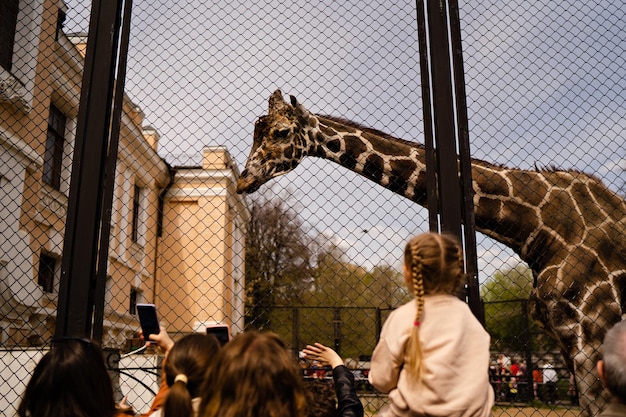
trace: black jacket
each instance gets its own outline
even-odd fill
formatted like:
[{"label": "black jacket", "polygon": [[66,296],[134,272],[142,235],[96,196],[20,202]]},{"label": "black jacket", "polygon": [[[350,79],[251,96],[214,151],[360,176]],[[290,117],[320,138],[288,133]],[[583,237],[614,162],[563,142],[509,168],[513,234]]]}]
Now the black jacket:
[{"label": "black jacket", "polygon": [[362,404],[357,395],[355,387],[354,376],[350,370],[345,365],[339,365],[332,370],[333,379],[338,403],[336,415],[338,417],[363,417],[364,413],[364,409]]}]

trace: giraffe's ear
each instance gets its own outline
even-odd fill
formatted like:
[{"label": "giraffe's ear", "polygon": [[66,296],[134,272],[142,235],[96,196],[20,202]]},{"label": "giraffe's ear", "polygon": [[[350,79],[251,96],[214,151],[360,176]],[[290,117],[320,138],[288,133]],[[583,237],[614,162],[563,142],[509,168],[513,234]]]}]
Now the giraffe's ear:
[{"label": "giraffe's ear", "polygon": [[298,103],[297,99],[293,96],[290,96],[290,100],[293,107],[294,107],[295,111],[296,114],[299,119],[304,120],[308,119],[309,115],[309,111],[307,109],[306,110],[302,104]]},{"label": "giraffe's ear", "polygon": [[271,113],[276,113],[283,109],[286,105],[286,104],[283,99],[282,93],[278,88],[271,96],[268,101],[268,111],[271,115]]}]

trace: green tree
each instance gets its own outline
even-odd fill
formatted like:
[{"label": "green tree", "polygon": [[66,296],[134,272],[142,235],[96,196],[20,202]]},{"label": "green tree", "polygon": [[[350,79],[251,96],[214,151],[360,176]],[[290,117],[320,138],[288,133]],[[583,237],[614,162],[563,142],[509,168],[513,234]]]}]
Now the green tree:
[{"label": "green tree", "polygon": [[332,346],[336,339],[341,339],[340,354],[345,357],[355,357],[371,355],[373,348],[376,344],[376,330],[379,323],[379,309],[387,310],[396,307],[410,299],[407,293],[402,275],[395,269],[388,265],[379,265],[369,271],[360,266],[350,263],[342,250],[334,244],[322,248],[318,253],[314,279],[305,299],[305,304],[311,307],[306,309],[306,314],[301,314],[301,328],[304,336]]},{"label": "green tree", "polygon": [[365,285],[365,289],[363,293],[363,301],[366,305],[370,305],[385,309],[394,309],[411,300],[412,295],[408,293],[404,279],[403,273],[389,265],[384,264],[375,266],[371,271],[369,271],[363,279]]},{"label": "green tree", "polygon": [[552,346],[552,342],[546,339],[536,324],[528,314],[528,300],[533,287],[533,273],[526,264],[520,263],[514,267],[501,271],[496,271],[492,278],[488,279],[481,288],[481,297],[485,305],[485,325],[492,338],[492,346],[499,350],[523,351],[530,347],[526,344],[531,343],[530,348],[534,350],[540,349],[546,349]]},{"label": "green tree", "polygon": [[412,298],[407,293],[401,273],[388,265],[378,265],[370,271],[350,262],[341,248],[333,244],[320,245],[317,236],[310,236],[304,228],[303,223],[294,209],[290,208],[284,199],[269,199],[258,197],[250,202],[250,220],[247,226],[246,245],[246,326],[276,331],[296,349],[300,349],[307,343],[320,342],[333,347],[340,341],[340,354],[345,357],[357,357],[371,354],[376,342],[376,330],[381,317],[378,309],[384,309],[384,314]]},{"label": "green tree", "polygon": [[353,307],[358,306],[365,285],[362,279],[366,272],[363,268],[350,263],[346,259],[345,255],[342,250],[337,246],[332,244],[321,249],[318,254],[313,281],[306,298],[306,304],[313,306],[342,307]]},{"label": "green tree", "polygon": [[506,301],[522,299],[528,299],[532,289],[533,281],[532,271],[526,264],[520,263],[514,267],[501,271],[496,271],[493,277],[486,281],[481,290],[481,295],[484,301]]}]

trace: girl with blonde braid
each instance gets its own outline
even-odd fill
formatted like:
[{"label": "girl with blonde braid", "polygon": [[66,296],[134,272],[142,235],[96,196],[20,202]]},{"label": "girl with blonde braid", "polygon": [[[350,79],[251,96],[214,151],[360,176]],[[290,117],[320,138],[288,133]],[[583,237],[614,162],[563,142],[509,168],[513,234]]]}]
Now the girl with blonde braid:
[{"label": "girl with blonde braid", "polygon": [[391,312],[383,327],[379,341],[373,353],[368,381],[378,390],[389,395],[389,403],[378,415],[382,417],[401,416],[490,416],[494,401],[494,394],[488,379],[490,337],[465,303],[456,296],[464,282],[462,249],[455,237],[445,234],[425,233],[412,238],[406,245],[404,256],[405,283],[415,299]]}]

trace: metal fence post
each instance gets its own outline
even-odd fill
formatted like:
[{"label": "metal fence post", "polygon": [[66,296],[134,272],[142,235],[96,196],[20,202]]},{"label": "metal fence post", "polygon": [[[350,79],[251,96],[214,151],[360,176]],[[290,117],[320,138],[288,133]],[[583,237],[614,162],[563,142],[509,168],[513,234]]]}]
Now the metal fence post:
[{"label": "metal fence post", "polygon": [[334,331],[334,350],[340,355],[341,341],[341,308],[335,308],[334,311],[333,327]]},{"label": "metal fence post", "polygon": [[[423,102],[428,190],[429,227],[431,231],[447,232],[457,236],[464,246],[466,273],[466,293],[459,296],[467,300],[475,316],[484,324],[484,312],[479,299],[471,174],[467,121],[467,114],[463,73],[458,5],[456,1],[445,2],[429,0],[425,3],[417,0],[417,15]],[[433,151],[433,127],[436,147]]]},{"label": "metal fence post", "polygon": [[94,302],[96,265],[102,212],[103,190],[108,143],[118,38],[122,0],[117,0],[115,7],[108,1],[93,0],[78,116],[64,243],[55,336],[91,337]]}]

